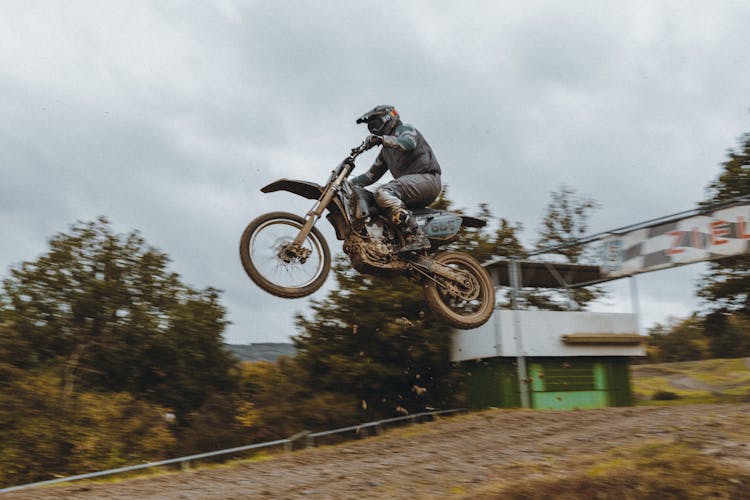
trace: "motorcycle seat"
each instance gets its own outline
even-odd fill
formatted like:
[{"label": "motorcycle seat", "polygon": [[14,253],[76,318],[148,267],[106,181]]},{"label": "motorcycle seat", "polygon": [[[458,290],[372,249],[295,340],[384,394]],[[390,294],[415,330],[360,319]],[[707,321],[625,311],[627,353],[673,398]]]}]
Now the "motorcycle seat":
[{"label": "motorcycle seat", "polygon": [[423,208],[417,208],[411,209],[412,213],[416,216],[423,216],[433,214],[437,214],[445,212],[442,210],[433,209],[425,207],[421,207]]},{"label": "motorcycle seat", "polygon": [[412,209],[412,213],[417,217],[436,216],[440,214],[452,214],[461,217],[463,226],[479,228],[483,227],[487,224],[483,219],[455,213],[450,211],[440,210],[425,207],[423,208],[418,208]]}]

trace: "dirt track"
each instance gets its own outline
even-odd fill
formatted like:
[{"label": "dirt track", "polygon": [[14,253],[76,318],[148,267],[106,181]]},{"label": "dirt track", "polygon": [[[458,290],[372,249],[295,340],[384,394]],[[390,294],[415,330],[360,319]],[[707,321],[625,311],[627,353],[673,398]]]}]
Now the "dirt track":
[{"label": "dirt track", "polygon": [[750,404],[614,408],[580,411],[562,411],[496,410],[448,418],[439,421],[393,429],[381,436],[313,450],[304,450],[265,461],[106,484],[75,484],[41,490],[29,490],[3,496],[3,500],[21,498],[222,498],[425,498],[470,496],[494,484],[552,475],[562,476],[594,466],[615,448],[652,442],[688,442],[723,463],[750,470]]}]

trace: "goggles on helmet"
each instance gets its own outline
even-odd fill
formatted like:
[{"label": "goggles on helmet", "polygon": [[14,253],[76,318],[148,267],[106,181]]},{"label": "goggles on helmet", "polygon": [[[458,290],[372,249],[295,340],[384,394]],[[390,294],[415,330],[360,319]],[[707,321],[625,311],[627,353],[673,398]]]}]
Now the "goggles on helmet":
[{"label": "goggles on helmet", "polygon": [[357,120],[357,123],[367,123],[368,129],[372,134],[381,135],[388,129],[388,125],[394,120],[398,120],[399,116],[394,106],[381,105],[374,108],[363,115]]}]

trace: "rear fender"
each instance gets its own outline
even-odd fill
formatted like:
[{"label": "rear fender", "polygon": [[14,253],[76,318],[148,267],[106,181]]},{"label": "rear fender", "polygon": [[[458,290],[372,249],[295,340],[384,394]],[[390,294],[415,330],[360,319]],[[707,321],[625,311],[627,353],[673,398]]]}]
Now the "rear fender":
[{"label": "rear fender", "polygon": [[460,224],[464,227],[472,227],[479,228],[483,227],[488,223],[484,220],[479,218],[463,215],[461,215],[462,223]]}]

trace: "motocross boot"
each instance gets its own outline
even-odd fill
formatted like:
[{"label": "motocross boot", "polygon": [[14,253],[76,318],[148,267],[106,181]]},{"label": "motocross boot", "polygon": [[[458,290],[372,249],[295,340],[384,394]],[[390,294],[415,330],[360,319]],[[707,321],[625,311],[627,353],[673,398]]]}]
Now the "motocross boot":
[{"label": "motocross boot", "polygon": [[392,220],[399,228],[404,239],[404,244],[396,251],[399,253],[414,251],[422,249],[430,248],[431,244],[428,237],[424,233],[418,225],[416,218],[412,215],[410,211],[402,208],[398,208],[392,212]]}]

